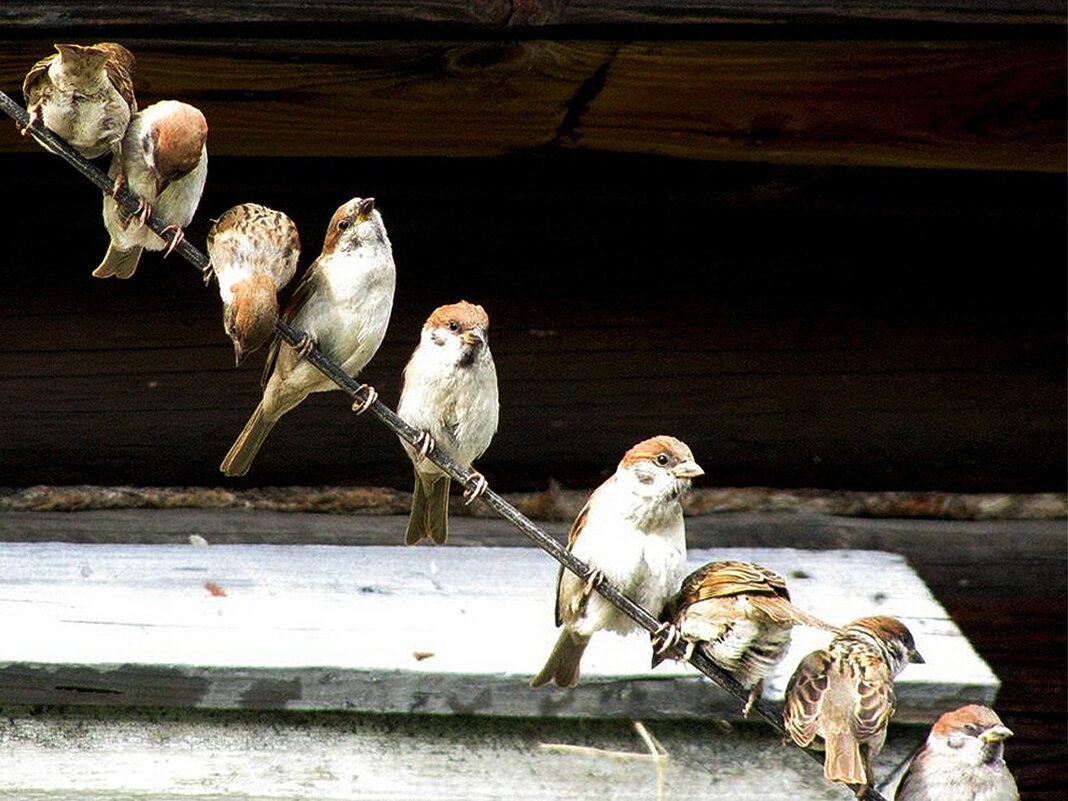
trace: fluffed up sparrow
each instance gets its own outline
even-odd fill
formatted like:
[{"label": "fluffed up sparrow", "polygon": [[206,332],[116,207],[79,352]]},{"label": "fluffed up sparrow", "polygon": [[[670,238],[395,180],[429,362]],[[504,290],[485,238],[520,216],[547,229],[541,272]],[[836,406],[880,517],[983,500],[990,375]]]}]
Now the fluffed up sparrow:
[{"label": "fluffed up sparrow", "polygon": [[968,705],[942,715],[932,728],[926,742],[914,758],[898,786],[895,796],[896,801],[1018,801],[1019,795],[1016,783],[1003,758],[1004,742],[1012,733],[993,710],[981,705]]},{"label": "fluffed up sparrow", "polygon": [[[662,621],[673,626],[677,636],[686,642],[685,659],[690,659],[696,647],[751,692],[742,712],[747,717],[754,703],[761,695],[764,679],[786,655],[791,643],[791,628],[800,625],[835,631],[834,627],[792,605],[784,577],[760,565],[737,561],[719,561],[706,564],[689,575],[665,606],[661,616]],[[663,649],[654,652],[653,667],[665,658]]]},{"label": "fluffed up sparrow", "polygon": [[[496,372],[488,341],[489,318],[482,306],[462,301],[435,309],[422,327],[420,341],[404,371],[404,383],[397,410],[399,417],[423,432],[421,448],[402,442],[415,468],[415,484],[411,511],[405,535],[405,543],[411,545],[427,538],[439,545],[447,540],[450,478],[425,456],[434,448],[440,448],[459,464],[467,469],[488,447],[498,426],[498,393]],[[469,491],[469,500],[479,493]],[[478,487],[487,486],[483,478]]]},{"label": "fluffed up sparrow", "polygon": [[233,342],[237,365],[247,353],[253,352],[273,337],[279,312],[277,294],[294,276],[300,251],[300,242],[295,224],[286,214],[254,203],[244,203],[228,209],[213,224],[207,235],[206,244],[211,270],[217,279],[223,307],[224,329]]},{"label": "fluffed up sparrow", "polygon": [[21,130],[25,136],[34,123],[40,121],[86,158],[95,158],[109,151],[118,152],[131,117],[136,111],[133,77],[135,65],[134,55],[120,44],[103,42],[91,45],[55,44],[56,53],[37,62],[24,79],[23,92],[31,121]]},{"label": "fluffed up sparrow", "polygon": [[573,687],[579,680],[580,661],[592,635],[600,630],[626,634],[638,630],[638,625],[594,590],[605,579],[652,615],[658,617],[666,600],[677,589],[686,569],[685,527],[680,499],[694,477],[704,474],[687,445],[673,437],[660,435],[638,443],[625,454],[614,474],[596,489],[571,526],[568,549],[596,571],[587,582],[561,567],[557,576],[555,625],[564,627],[542,670],[530,681],[533,688],[553,681],[560,687]]},{"label": "fluffed up sparrow", "polygon": [[896,617],[874,616],[855,620],[845,625],[826,648],[809,653],[799,664],[788,684],[784,709],[784,726],[796,745],[825,749],[825,776],[830,782],[858,785],[857,796],[861,797],[873,782],[872,764],[885,742],[887,725],[895,709],[894,679],[909,663],[923,663],[909,630]]},{"label": "fluffed up sparrow", "polygon": [[[336,384],[303,358],[315,344],[349,376],[355,377],[375,355],[385,336],[391,314],[396,276],[390,241],[374,199],[354,198],[337,208],[329,224],[321,253],[306,271],[282,314],[283,320],[305,335],[301,348],[286,346],[278,336],[273,340],[264,369],[264,392],[261,400],[219,467],[225,475],[236,476],[246,474],[267,435],[282,416],[300,404],[311,393],[337,389]],[[362,412],[377,396],[369,387],[370,401],[352,407]]]},{"label": "fluffed up sparrow", "polygon": [[[96,277],[125,279],[133,276],[143,249],[158,251],[167,248],[168,255],[184,238],[183,228],[192,220],[204,190],[208,163],[206,143],[208,128],[204,115],[195,107],[178,101],[166,100],[151,105],[134,115],[124,137],[121,152],[113,157],[109,174],[118,181],[120,174],[124,176],[130,190],[140,198],[141,210],[138,214],[128,215],[112,195],[105,194],[103,201],[103,218],[111,240],[105,258],[92,274]],[[154,211],[173,235],[169,244],[149,228],[146,222]]]}]

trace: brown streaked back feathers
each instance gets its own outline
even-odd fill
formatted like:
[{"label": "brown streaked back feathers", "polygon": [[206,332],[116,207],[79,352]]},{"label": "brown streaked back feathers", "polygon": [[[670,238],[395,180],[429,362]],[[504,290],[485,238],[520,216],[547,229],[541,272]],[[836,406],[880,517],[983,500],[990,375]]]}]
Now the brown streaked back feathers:
[{"label": "brown streaked back feathers", "polygon": [[92,45],[63,44],[59,43],[54,45],[57,52],[37,61],[27,74],[23,83],[23,93],[28,105],[32,105],[41,89],[41,83],[53,62],[64,55],[75,63],[82,62],[79,66],[86,74],[103,67],[106,71],[109,80],[119,94],[131,106],[131,112],[136,111],[136,104],[134,88],[135,58],[129,50],[121,45],[111,42],[103,42]]},{"label": "brown streaked back feathers", "polygon": [[677,620],[688,607],[702,601],[745,594],[750,604],[761,611],[773,622],[809,626],[825,630],[837,630],[833,626],[805,612],[792,604],[785,580],[782,576],[759,564],[730,560],[708,563],[692,572],[683,582],[678,592],[665,608],[662,618],[666,620]]}]

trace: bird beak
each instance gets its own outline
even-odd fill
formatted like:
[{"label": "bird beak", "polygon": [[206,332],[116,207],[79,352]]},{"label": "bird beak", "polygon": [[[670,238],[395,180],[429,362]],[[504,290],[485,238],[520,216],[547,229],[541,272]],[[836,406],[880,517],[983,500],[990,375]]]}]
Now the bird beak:
[{"label": "bird beak", "polygon": [[922,655],[914,648],[909,650],[908,655],[908,659],[909,663],[916,664],[925,664],[926,662]]},{"label": "bird beak", "polygon": [[357,218],[362,220],[368,218],[374,209],[375,202],[374,198],[365,198],[358,204],[356,212]]},{"label": "bird beak", "polygon": [[234,348],[235,358],[235,366],[240,366],[242,360],[245,355],[239,340],[236,336],[231,336],[232,343]]},{"label": "bird beak", "polygon": [[995,743],[1003,741],[1009,737],[1013,736],[1013,732],[1008,728],[1002,725],[997,725],[988,729],[981,734],[979,739],[985,743]]},{"label": "bird beak", "polygon": [[672,475],[679,478],[694,478],[704,474],[704,470],[694,461],[688,460],[675,465],[671,471]]},{"label": "bird beak", "polygon": [[485,342],[485,333],[482,328],[477,327],[463,333],[460,338],[463,345],[469,347],[480,345]]}]

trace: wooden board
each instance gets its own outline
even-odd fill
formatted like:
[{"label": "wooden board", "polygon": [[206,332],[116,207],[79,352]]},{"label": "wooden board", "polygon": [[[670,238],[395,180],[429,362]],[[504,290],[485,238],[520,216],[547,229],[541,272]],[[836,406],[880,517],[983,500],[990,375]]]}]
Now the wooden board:
[{"label": "wooden board", "polygon": [[124,0],[114,3],[29,1],[6,2],[3,19],[7,25],[30,28],[78,24],[86,27],[145,26],[174,28],[194,24],[320,24],[374,26],[465,26],[475,28],[571,25],[609,25],[719,26],[732,23],[808,23],[837,24],[863,22],[1038,23],[1061,24],[1065,5],[1057,0],[1030,0],[1026,4],[1009,0],[939,0],[935,2],[892,0],[877,3],[831,2],[827,0],[746,0],[732,3],[721,0],[675,0],[668,7],[640,0],[525,0],[516,3],[503,0],[436,0],[432,2],[402,3],[379,0],[340,4],[326,0],[303,3],[248,0],[208,3],[203,0],[178,0],[169,4],[166,16],[155,13],[141,3]]},{"label": "wooden board", "polygon": [[[1065,70],[1059,27],[1046,39],[1018,41],[887,40],[743,41],[523,37],[509,41],[429,39],[282,39],[244,40],[120,38],[137,56],[137,89],[141,106],[169,97],[191,102],[203,110],[211,127],[208,146],[212,155],[349,157],[482,156],[561,150],[657,154],[691,159],[785,164],[850,165],[1064,172]],[[32,63],[52,51],[53,38],[0,42],[0,85],[21,102],[20,85]],[[0,151],[28,152],[36,146],[7,127]]]},{"label": "wooden board", "polygon": [[[555,564],[541,552],[526,548],[423,548],[296,546],[126,546],[11,543],[0,546],[0,702],[349,710],[519,716],[738,717],[737,704],[689,667],[665,664],[650,672],[647,636],[599,636],[592,642],[583,664],[585,678],[575,690],[531,690],[526,684],[547,655],[556,636],[551,613]],[[692,567],[722,557],[751,559],[788,575],[795,602],[832,623],[874,613],[896,614],[910,626],[929,664],[910,667],[899,681],[899,720],[930,720],[931,711],[970,701],[992,704],[999,682],[902,557],[882,552],[719,549],[690,552]],[[797,660],[827,639],[820,632],[800,631],[789,656],[769,683],[769,698],[778,698]]]},{"label": "wooden board", "polygon": [[[552,478],[576,490],[597,486],[631,444],[659,432],[687,440],[709,474],[703,485],[971,492],[1064,491],[1066,186],[1063,175],[768,167],[570,152],[495,160],[212,158],[208,187],[186,239],[202,247],[211,220],[236,203],[255,201],[286,211],[300,228],[305,266],[317,255],[326,223],[338,204],[358,193],[376,196],[397,254],[398,288],[386,341],[363,375],[395,407],[402,371],[430,309],[463,297],[489,311],[501,396],[501,426],[479,466],[499,491],[543,490]],[[0,156],[0,167],[22,198],[3,224],[11,267],[0,292],[0,388],[0,485],[89,484],[270,486],[351,484],[411,490],[411,466],[394,436],[368,416],[354,417],[339,392],[314,395],[278,423],[246,479],[224,479],[217,465],[259,399],[262,349],[236,370],[216,291],[190,265],[151,252],[129,282],[107,282],[89,275],[107,248],[98,192],[57,158],[41,153]],[[55,236],[40,213],[62,198],[65,235]],[[1014,265],[995,293],[976,275]]]},{"label": "wooden board", "polygon": [[[324,801],[440,799],[451,801],[498,801],[503,798],[530,801],[606,798],[616,801],[650,801],[657,797],[656,767],[648,760],[648,749],[628,720],[484,718],[457,716],[131,709],[84,707],[53,709],[5,707],[0,718],[0,796],[21,801],[286,801],[303,798]],[[847,801],[850,792],[827,785],[818,764],[797,749],[783,746],[771,728],[759,723],[726,725],[705,720],[676,721],[650,720],[644,725],[667,753],[662,764],[665,798],[768,798],[768,788],[795,801]],[[922,728],[892,724],[887,745],[876,763],[877,776],[887,776],[922,736]],[[578,751],[541,747],[556,744],[587,749]]]}]

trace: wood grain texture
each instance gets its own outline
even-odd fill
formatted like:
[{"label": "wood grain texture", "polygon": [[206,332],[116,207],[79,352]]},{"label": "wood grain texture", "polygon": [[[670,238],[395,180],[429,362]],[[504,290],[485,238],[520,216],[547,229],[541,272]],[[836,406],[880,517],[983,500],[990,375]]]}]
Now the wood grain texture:
[{"label": "wood grain texture", "polygon": [[[650,672],[648,636],[595,637],[586,653],[581,685],[572,691],[531,691],[526,682],[549,651],[557,633],[550,617],[556,565],[535,549],[284,546],[83,546],[60,544],[0,545],[0,615],[5,622],[0,645],[0,702],[348,710],[495,715],[546,715],[650,718],[740,714],[735,701],[688,667],[666,664]],[[787,576],[794,602],[831,623],[875,613],[895,614],[908,624],[929,664],[912,668],[899,681],[899,721],[929,719],[931,711],[959,702],[993,703],[999,682],[901,557],[879,552],[720,549],[690,552],[691,569],[714,559],[751,559]],[[767,682],[767,698],[780,699],[792,669],[805,653],[827,642],[826,632],[797,630],[791,653]]]},{"label": "wood grain texture", "polygon": [[1054,47],[999,43],[877,42],[776,42],[754,47],[754,43],[665,42],[628,44],[614,52],[603,89],[590,104],[574,134],[577,147],[666,154],[673,156],[787,163],[896,165],[901,166],[1064,171],[1064,120],[1039,120],[1059,105],[1065,83],[1064,65],[1054,58]]},{"label": "wood grain texture", "polygon": [[761,0],[731,3],[720,0],[677,0],[668,6],[641,0],[614,0],[610,2],[547,0],[436,0],[414,4],[371,0],[359,3],[339,3],[326,0],[298,3],[293,2],[236,0],[210,4],[200,0],[179,0],[168,5],[168,14],[161,17],[136,2],[98,3],[49,0],[45,2],[8,2],[0,16],[6,24],[21,27],[72,25],[88,27],[127,25],[176,26],[213,23],[340,24],[402,26],[462,25],[476,28],[569,25],[720,25],[732,23],[808,23],[835,24],[863,22],[1037,23],[1061,24],[1065,5],[1057,0],[1030,0],[1026,4],[1009,0],[940,0],[928,3],[900,0],[879,3]]},{"label": "wood grain texture", "polygon": [[[902,553],[1003,683],[995,706],[1014,733],[1008,759],[1026,797],[1038,801],[1060,801],[1068,772],[1065,708],[1068,647],[1064,622],[1068,613],[1068,573],[1064,545],[1064,521],[979,521],[895,520],[765,512],[757,514],[728,513],[687,518],[687,535],[692,548],[870,549]],[[471,751],[470,718],[450,716],[357,716],[316,712],[313,720],[294,712],[272,715],[205,711],[179,716],[172,711],[80,705],[57,710],[4,708],[0,729],[6,738],[4,776],[15,776],[47,761],[75,734],[94,744],[93,757],[80,764],[88,777],[91,765],[116,766],[107,782],[124,780],[123,755],[132,747],[126,736],[143,742],[163,724],[176,743],[203,743],[220,758],[265,730],[272,737],[291,730],[298,739],[325,726],[324,739],[337,743],[341,730],[358,733],[350,751],[359,753],[381,727],[415,745],[423,732],[429,740],[428,771],[443,736]],[[394,544],[401,540],[405,518],[401,515],[378,517],[203,509],[123,510],[70,513],[7,513],[0,515],[0,540],[9,541],[184,544],[192,533],[218,545],[248,543],[357,545]],[[632,750],[629,727],[619,738],[607,735],[606,728],[625,728],[623,721],[597,724],[585,719],[572,727],[565,718],[551,718],[543,726],[530,718],[494,721],[478,729],[481,737],[492,737],[488,749],[511,756],[507,743],[527,733],[527,752],[539,742],[555,741]],[[765,732],[763,726],[733,726],[733,736],[703,721],[675,722],[676,740],[659,720],[652,729],[672,752],[668,783],[693,767],[707,784],[707,754],[719,754],[746,731]],[[454,519],[450,546],[515,545],[518,533],[495,520]],[[789,761],[796,752],[779,747],[776,741],[767,758]],[[566,537],[566,522],[542,524],[553,537]],[[912,728],[898,754],[904,755],[922,736]],[[738,759],[757,751],[757,743],[749,739],[739,745]],[[566,776],[577,776],[600,763],[584,761]],[[537,773],[561,777],[558,763],[550,763]],[[283,738],[279,746],[284,756],[295,744]],[[499,769],[528,762],[505,758]],[[812,774],[806,759],[798,776]],[[456,720],[454,736],[447,733],[449,719]],[[53,779],[39,775],[46,788]],[[886,771],[896,762],[888,756]]]},{"label": "wood grain texture", "polygon": [[[253,41],[131,39],[123,42],[136,53],[138,97],[143,103],[172,96],[201,107],[210,123],[209,152],[220,155],[353,157],[488,156],[561,148],[628,153],[650,153],[700,160],[1064,172],[1066,73],[1060,41],[717,41],[538,39],[499,41],[314,41],[265,39]],[[51,40],[4,42],[0,59],[0,84],[15,94],[28,67],[51,49]],[[14,135],[0,137],[0,150],[30,152],[33,143]]]},{"label": "wood grain texture", "polygon": [[[296,220],[310,263],[332,210],[354,195],[375,195],[393,240],[399,285],[386,342],[363,375],[394,405],[403,368],[429,310],[464,297],[488,309],[502,398],[501,428],[479,466],[499,491],[543,491],[551,478],[577,490],[599,484],[631,444],[659,432],[687,440],[709,471],[709,486],[823,487],[827,489],[1063,492],[1064,397],[1065,185],[1060,176],[732,166],[574,152],[503,160],[393,160],[213,159],[204,200],[186,237],[201,244],[212,217],[250,199],[284,211]],[[106,248],[97,195],[53,157],[5,156],[3,170],[24,198],[8,221],[11,271],[0,292],[7,313],[0,320],[0,485],[64,484],[219,485],[218,462],[260,397],[258,354],[235,371],[215,287],[205,288],[194,268],[153,253],[136,281],[106,283],[88,275]],[[228,486],[353,484],[411,490],[410,464],[389,431],[351,413],[338,392],[309,398],[274,430],[249,477]],[[53,206],[63,202],[63,236],[57,236],[36,210]],[[977,275],[998,276],[997,292]]]},{"label": "wood grain texture", "polygon": [[[649,801],[656,794],[656,773],[645,745],[628,720],[470,718],[465,716],[129,709],[74,707],[55,709],[6,707],[0,721],[0,764],[6,793],[23,801],[138,801],[149,797],[155,801],[275,801],[279,799],[437,801],[517,799],[527,801],[605,797],[618,801]],[[655,721],[645,726],[669,754],[663,765],[666,798],[757,797],[767,775],[795,801],[841,801],[844,794],[824,782],[818,765],[796,749],[784,747],[770,729],[759,724],[714,725],[707,721]],[[920,734],[915,726],[895,725],[876,766],[880,776],[889,772],[910,750]],[[546,744],[586,748],[585,753],[541,747]],[[595,749],[635,755],[630,759],[614,758]]]}]

